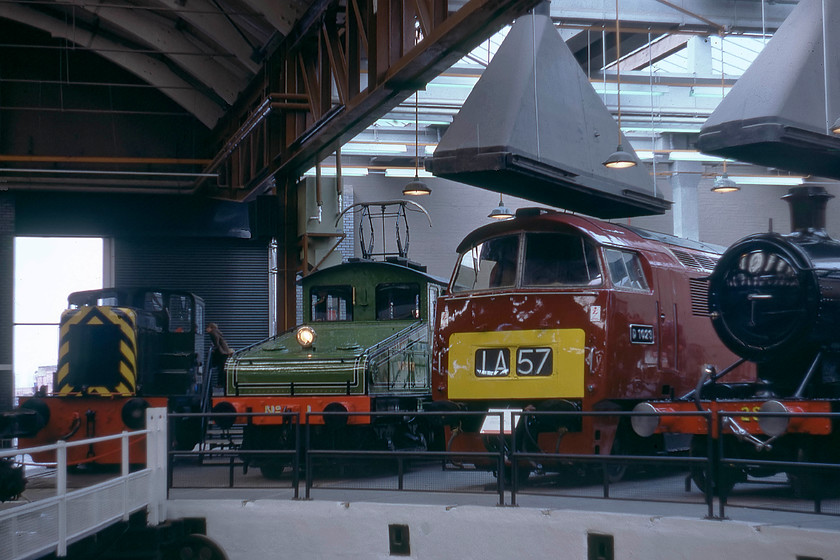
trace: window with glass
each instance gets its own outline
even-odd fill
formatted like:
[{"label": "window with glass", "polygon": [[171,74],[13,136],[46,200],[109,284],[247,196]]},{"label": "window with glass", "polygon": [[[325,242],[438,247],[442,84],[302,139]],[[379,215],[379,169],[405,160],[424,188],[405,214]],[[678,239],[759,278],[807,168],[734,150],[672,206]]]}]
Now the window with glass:
[{"label": "window with glass", "polygon": [[546,233],[530,233],[525,236],[525,256],[523,270],[523,286],[589,286],[602,284],[602,278],[595,245],[589,240],[579,235],[564,233],[544,232]]},{"label": "window with glass", "polygon": [[190,297],[181,295],[170,295],[169,300],[169,332],[191,332],[193,323],[192,299]]},{"label": "window with glass", "polygon": [[311,316],[313,321],[353,321],[353,290],[352,286],[346,285],[338,286],[321,286],[310,288],[310,298]]},{"label": "window with glass", "polygon": [[164,300],[162,292],[146,292],[144,295],[144,309],[148,311],[162,311],[164,308]]},{"label": "window with glass", "polygon": [[631,290],[648,291],[648,286],[640,258],[636,253],[614,249],[605,249],[604,253],[608,268],[611,282],[617,288]]},{"label": "window with glass", "polygon": [[418,283],[389,283],[387,284],[379,284],[376,288],[376,314],[377,320],[397,320],[420,319],[420,288]]},{"label": "window with glass", "polygon": [[474,246],[460,256],[453,286],[453,292],[475,291],[498,288],[512,287],[516,284],[519,243],[519,235],[508,235],[487,240]]}]

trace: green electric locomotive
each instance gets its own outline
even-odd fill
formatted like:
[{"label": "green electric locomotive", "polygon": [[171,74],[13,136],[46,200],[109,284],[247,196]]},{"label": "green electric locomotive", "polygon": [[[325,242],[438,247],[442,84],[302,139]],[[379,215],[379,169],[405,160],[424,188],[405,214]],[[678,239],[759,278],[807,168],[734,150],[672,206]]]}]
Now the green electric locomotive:
[{"label": "green electric locomotive", "polygon": [[[226,362],[224,395],[213,398],[213,412],[269,414],[249,417],[243,430],[243,449],[294,449],[296,428],[288,413],[295,413],[297,422],[304,423],[309,412],[310,440],[317,447],[356,449],[418,448],[427,445],[428,436],[413,423],[394,416],[380,417],[365,414],[333,415],[321,413],[357,413],[387,411],[418,411],[431,397],[430,372],[430,346],[435,303],[446,281],[427,274],[424,267],[407,259],[406,248],[398,243],[398,251],[391,255],[363,250],[362,258],[310,273],[301,279],[303,320],[296,328],[234,353]],[[270,477],[282,472],[282,460],[262,460],[255,453],[249,461]],[[382,204],[399,207],[389,214],[406,224],[405,209],[408,201],[362,205],[365,212]]]}]

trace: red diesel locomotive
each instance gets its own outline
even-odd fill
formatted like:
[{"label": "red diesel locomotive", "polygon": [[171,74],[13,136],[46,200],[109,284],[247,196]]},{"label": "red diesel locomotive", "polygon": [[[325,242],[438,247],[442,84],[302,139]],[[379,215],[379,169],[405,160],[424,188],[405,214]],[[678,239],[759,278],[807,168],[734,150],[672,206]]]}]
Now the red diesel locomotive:
[{"label": "red diesel locomotive", "polygon": [[[438,299],[432,381],[434,409],[476,412],[477,419],[465,414],[460,425],[447,428],[448,450],[459,452],[494,450],[499,440],[482,414],[491,409],[541,411],[631,411],[640,401],[683,394],[692,388],[704,364],[733,361],[734,356],[716,337],[708,318],[706,280],[721,252],[716,247],[636,228],[558,212],[530,208],[520,210],[514,219],[485,226],[469,234],[458,247],[459,258],[446,295]],[[601,415],[576,416],[577,421],[544,422],[535,414],[516,426],[517,448],[529,452],[589,454],[631,454],[649,452],[664,444],[635,436],[626,417]],[[621,477],[622,468],[610,476]]]}]

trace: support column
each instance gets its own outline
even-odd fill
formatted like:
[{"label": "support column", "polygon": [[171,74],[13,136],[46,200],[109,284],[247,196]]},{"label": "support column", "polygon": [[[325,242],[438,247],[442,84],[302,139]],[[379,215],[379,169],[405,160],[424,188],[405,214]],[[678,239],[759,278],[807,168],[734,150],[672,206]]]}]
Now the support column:
[{"label": "support column", "polygon": [[0,410],[7,410],[12,408],[14,400],[13,339],[14,279],[15,202],[13,195],[7,192],[0,192]]},{"label": "support column", "polygon": [[674,235],[693,240],[699,240],[698,185],[702,175],[703,165],[699,162],[692,162],[676,161],[674,165],[671,180],[673,207]]},{"label": "support column", "polygon": [[297,192],[296,183],[288,178],[277,183],[280,221],[276,237],[278,241],[278,254],[277,259],[278,265],[276,310],[277,332],[281,333],[295,326],[296,320],[296,278],[300,268],[300,248],[298,244],[298,225]]}]

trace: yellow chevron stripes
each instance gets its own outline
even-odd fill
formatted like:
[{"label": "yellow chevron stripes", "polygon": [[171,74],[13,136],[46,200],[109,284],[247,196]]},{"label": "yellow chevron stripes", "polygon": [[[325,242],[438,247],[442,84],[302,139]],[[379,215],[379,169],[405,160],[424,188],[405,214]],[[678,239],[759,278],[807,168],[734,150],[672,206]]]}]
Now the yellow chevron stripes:
[{"label": "yellow chevron stripes", "polygon": [[[127,396],[135,394],[137,385],[137,346],[136,313],[133,309],[104,306],[91,306],[65,311],[62,316],[60,330],[59,365],[56,376],[56,392],[61,395],[81,394],[84,386],[86,394],[102,396],[122,395]],[[92,376],[113,380],[96,386],[90,386],[88,382]],[[89,368],[94,371],[77,371],[73,369]],[[106,330],[108,326],[116,327],[116,331]],[[106,371],[113,366],[115,371]],[[73,344],[80,346],[74,349]]]}]

